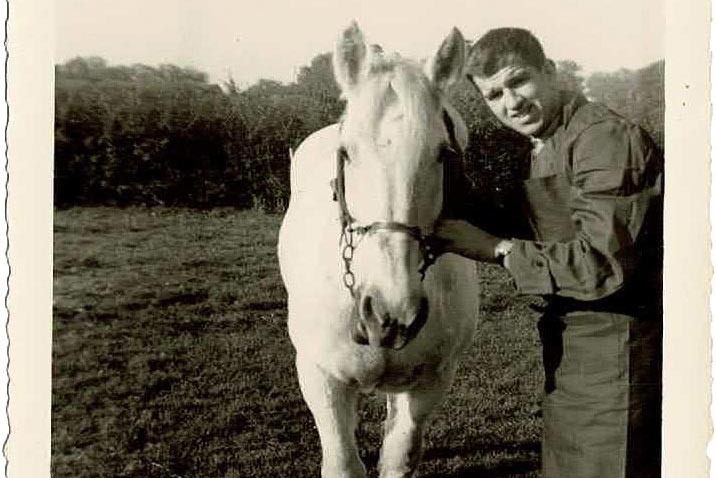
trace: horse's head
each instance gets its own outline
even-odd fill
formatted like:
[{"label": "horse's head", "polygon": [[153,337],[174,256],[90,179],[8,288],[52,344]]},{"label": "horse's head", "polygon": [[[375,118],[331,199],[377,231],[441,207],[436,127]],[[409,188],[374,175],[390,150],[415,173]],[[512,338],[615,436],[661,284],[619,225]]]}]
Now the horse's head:
[{"label": "horse's head", "polygon": [[431,233],[442,208],[445,151],[464,148],[467,136],[464,123],[444,99],[444,90],[460,78],[465,56],[464,38],[455,28],[424,67],[394,55],[385,55],[379,47],[368,47],[359,28],[353,23],[340,37],[333,56],[335,76],[347,104],[341,126],[341,180],[345,182],[345,205],[350,214],[350,227],[356,230],[354,254],[347,266],[350,270],[352,289],[359,311],[352,337],[358,342],[400,349],[416,335],[427,320],[429,306],[419,271],[424,260],[421,237]]}]

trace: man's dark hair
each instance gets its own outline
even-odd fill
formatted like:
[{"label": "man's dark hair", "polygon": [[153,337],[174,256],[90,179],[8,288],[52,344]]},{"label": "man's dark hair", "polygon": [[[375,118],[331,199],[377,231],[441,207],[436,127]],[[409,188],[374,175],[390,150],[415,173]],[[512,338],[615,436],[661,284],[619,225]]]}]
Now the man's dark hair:
[{"label": "man's dark hair", "polygon": [[535,36],[529,30],[518,28],[497,28],[489,31],[478,40],[472,48],[468,59],[467,72],[472,75],[480,77],[489,77],[508,65],[516,63],[522,63],[526,65],[541,69],[545,63],[546,59],[542,46]]}]

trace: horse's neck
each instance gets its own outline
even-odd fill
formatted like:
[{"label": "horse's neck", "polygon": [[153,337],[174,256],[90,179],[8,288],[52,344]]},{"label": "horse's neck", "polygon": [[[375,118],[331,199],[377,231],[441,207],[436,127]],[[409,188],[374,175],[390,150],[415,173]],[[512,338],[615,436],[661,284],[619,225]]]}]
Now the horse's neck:
[{"label": "horse's neck", "polygon": [[325,195],[329,200],[331,197],[330,182],[335,176],[335,158],[339,143],[339,130],[337,124],[333,124],[313,133],[301,143],[291,159],[291,195],[318,194]]}]

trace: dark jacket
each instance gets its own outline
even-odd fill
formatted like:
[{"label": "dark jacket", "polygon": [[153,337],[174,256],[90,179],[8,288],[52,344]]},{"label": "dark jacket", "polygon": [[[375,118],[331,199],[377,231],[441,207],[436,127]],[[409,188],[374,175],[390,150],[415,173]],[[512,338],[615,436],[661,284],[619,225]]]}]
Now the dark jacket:
[{"label": "dark jacket", "polygon": [[536,142],[532,156],[529,178],[525,182],[525,206],[536,240],[516,240],[506,264],[520,293],[559,297],[565,301],[626,301],[633,304],[653,302],[659,299],[661,292],[661,278],[663,178],[663,160],[654,144],[645,132],[600,104],[589,102],[581,94],[564,99],[560,120],[550,136],[542,142]]}]

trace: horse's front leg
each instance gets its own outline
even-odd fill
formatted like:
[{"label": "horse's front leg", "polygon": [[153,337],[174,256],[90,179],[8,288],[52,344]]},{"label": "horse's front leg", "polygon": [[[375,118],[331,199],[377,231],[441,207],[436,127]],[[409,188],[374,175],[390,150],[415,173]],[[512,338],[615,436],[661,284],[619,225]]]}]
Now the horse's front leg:
[{"label": "horse's front leg", "polygon": [[380,459],[380,478],[407,478],[413,476],[422,458],[422,446],[423,434],[428,424],[429,418],[434,409],[442,402],[451,384],[454,373],[450,372],[447,376],[438,378],[432,383],[406,392],[387,395],[387,415],[385,423],[385,434]]},{"label": "horse's front leg", "polygon": [[359,456],[355,438],[355,432],[357,424],[357,410],[358,390],[348,386],[332,377],[315,364],[301,358],[300,353],[296,361],[300,386],[304,399],[313,415],[318,431],[322,448],[322,458],[321,477],[326,478],[365,478],[366,470]]}]

